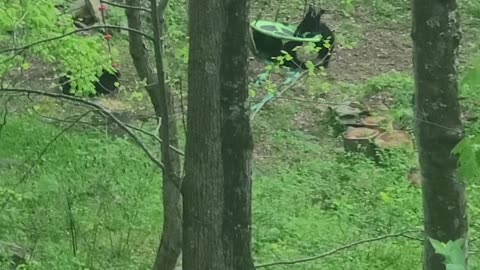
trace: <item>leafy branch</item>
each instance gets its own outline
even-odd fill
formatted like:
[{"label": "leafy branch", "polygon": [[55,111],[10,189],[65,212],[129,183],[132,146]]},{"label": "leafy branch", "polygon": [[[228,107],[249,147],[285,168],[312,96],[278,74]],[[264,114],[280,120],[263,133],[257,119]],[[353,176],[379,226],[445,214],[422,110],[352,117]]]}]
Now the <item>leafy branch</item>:
[{"label": "leafy branch", "polygon": [[90,27],[79,29],[69,32],[65,33],[61,35],[36,41],[26,45],[19,47],[0,50],[0,54],[4,53],[13,52],[21,52],[26,50],[32,47],[45,43],[61,39],[74,34],[91,30],[100,29],[115,29],[128,31],[136,33],[143,36],[149,40],[153,40],[153,37],[143,32],[130,28],[121,26],[109,25],[96,25]]},{"label": "leafy branch", "polygon": [[[62,119],[57,118],[43,115],[34,108],[33,107],[33,112],[36,113],[39,117],[47,119],[58,122],[69,123],[76,122],[79,124],[83,124],[91,126],[95,126],[106,125],[108,124],[106,122],[97,124],[95,124],[91,122]],[[137,131],[146,135],[152,138],[156,141],[163,144],[163,140],[153,133],[146,130],[130,124],[126,123],[124,123],[127,127],[133,130]],[[185,155],[183,151],[173,146],[170,146],[171,149],[178,154],[182,156],[184,156]]]}]

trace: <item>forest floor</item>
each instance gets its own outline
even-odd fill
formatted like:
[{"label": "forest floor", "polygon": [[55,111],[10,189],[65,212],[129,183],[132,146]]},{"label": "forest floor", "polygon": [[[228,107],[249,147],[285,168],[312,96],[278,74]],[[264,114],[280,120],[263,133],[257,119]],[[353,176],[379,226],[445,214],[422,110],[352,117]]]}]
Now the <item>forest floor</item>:
[{"label": "forest floor", "polygon": [[[411,132],[412,111],[410,100],[414,90],[412,76],[412,44],[407,10],[399,17],[379,18],[373,11],[358,9],[351,18],[339,12],[326,13],[324,21],[336,29],[339,41],[326,74],[310,78],[265,107],[253,121],[255,140],[254,198],[254,253],[257,264],[310,257],[358,240],[420,229],[422,225],[421,189],[411,187],[407,180],[408,169],[416,165],[416,157],[405,153],[394,153],[380,166],[366,159],[344,153],[341,139],[334,135],[325,118],[328,106],[344,101],[361,100],[370,95],[386,93],[394,99],[392,109],[398,121],[404,121]],[[67,211],[63,209],[50,209],[48,205],[63,205],[70,192],[79,192],[75,213],[84,241],[86,254],[90,250],[89,239],[96,239],[99,248],[86,257],[90,260],[115,257],[100,269],[149,269],[157,246],[162,214],[158,206],[161,199],[159,174],[138,149],[121,140],[112,140],[100,132],[85,128],[59,139],[49,149],[34,172],[35,180],[18,189],[19,193],[35,193],[42,208],[35,212],[22,211],[25,202],[15,201],[9,217],[0,217],[0,233],[15,235],[24,229],[37,233],[43,241],[38,245],[39,253],[53,265],[42,269],[74,269],[58,265],[69,265],[80,258],[63,257],[63,262],[57,261],[57,254],[67,254],[70,247],[64,222]],[[380,242],[373,241],[320,260],[289,266],[279,266],[274,269],[323,270],[353,269],[396,270],[420,269],[422,257],[422,235],[415,232],[404,236],[389,236]],[[0,157],[32,162],[59,130],[30,119],[14,119],[6,125],[0,145]],[[129,110],[134,114],[152,114],[147,96],[132,98],[132,92],[143,91],[134,81],[135,73],[126,46],[121,63],[125,91],[116,97],[105,98],[102,102],[113,109]],[[43,65],[34,65],[22,78],[34,89],[51,88],[53,73]],[[479,27],[466,25],[460,63],[465,64],[478,49]],[[57,113],[78,114],[75,109],[42,99],[43,104],[21,99],[31,109],[51,116]],[[479,210],[473,206],[471,210],[471,234],[476,238],[480,227]],[[0,179],[15,179],[22,176],[29,166],[23,166],[17,171],[0,171]],[[480,189],[474,185],[470,188],[471,204],[479,205]],[[252,66],[258,73],[264,64],[253,59]],[[480,259],[472,258],[472,264],[478,266]],[[149,127],[156,128],[153,119]]]}]

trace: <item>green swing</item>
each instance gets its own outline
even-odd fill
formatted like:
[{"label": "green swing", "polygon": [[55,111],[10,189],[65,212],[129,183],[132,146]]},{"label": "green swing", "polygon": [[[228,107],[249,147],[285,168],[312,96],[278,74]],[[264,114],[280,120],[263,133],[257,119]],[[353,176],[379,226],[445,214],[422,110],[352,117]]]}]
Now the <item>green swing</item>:
[{"label": "green swing", "polygon": [[277,22],[273,22],[264,20],[256,20],[258,21],[251,22],[250,25],[254,31],[257,31],[265,35],[279,40],[283,42],[286,41],[311,42],[321,42],[321,35],[318,35],[311,38],[295,37],[294,34],[297,26],[293,25],[285,24]]},{"label": "green swing", "polygon": [[[259,19],[250,23],[252,52],[259,58],[265,58],[268,60],[277,59],[286,52],[293,57],[292,61],[283,61],[283,65],[294,68],[306,69],[306,60],[316,61],[315,66],[322,66],[327,68],[334,41],[333,33],[330,28],[320,21],[320,17],[326,12],[322,9],[318,9],[311,4],[302,21],[298,26],[283,23],[264,20]],[[303,61],[298,53],[295,49],[309,43],[314,43],[316,48],[320,48],[318,52],[317,56],[314,60],[307,54]]]}]

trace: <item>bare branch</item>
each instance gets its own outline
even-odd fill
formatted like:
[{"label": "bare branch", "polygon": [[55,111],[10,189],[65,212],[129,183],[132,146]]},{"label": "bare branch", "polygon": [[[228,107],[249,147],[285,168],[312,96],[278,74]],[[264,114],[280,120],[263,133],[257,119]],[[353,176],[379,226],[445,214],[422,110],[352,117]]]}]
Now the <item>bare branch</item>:
[{"label": "bare branch", "polygon": [[[39,154],[36,159],[30,166],[28,170],[22,175],[21,179],[17,182],[17,186],[22,183],[26,180],[28,176],[33,170],[40,162],[42,158],[53,143],[62,135],[71,128],[76,125],[78,121],[79,121],[87,115],[92,112],[91,110],[81,115],[77,118],[77,121],[75,121],[60,132],[51,140],[49,142],[43,149]],[[10,194],[9,196],[8,194],[0,207],[0,213],[3,212],[3,211],[13,196]]]},{"label": "bare branch", "polygon": [[[58,122],[69,123],[75,122],[79,124],[80,124],[88,125],[93,127],[100,126],[104,126],[108,124],[106,122],[100,123],[95,123],[83,121],[78,121],[65,119],[61,119],[49,116],[44,115],[40,113],[34,108],[31,110],[39,116],[39,117]],[[156,135],[144,129],[125,123],[126,126],[131,129],[139,132],[151,137],[161,144],[164,142]],[[171,145],[170,144],[170,149],[182,156],[184,156],[185,155],[183,151]],[[1,130],[1,124],[0,126],[0,132]]]},{"label": "bare branch", "polygon": [[151,11],[146,8],[133,6],[121,4],[116,3],[102,0],[101,3],[104,3],[108,5],[117,7],[127,9],[138,10],[146,12],[150,12]]},{"label": "bare branch", "polygon": [[45,39],[34,42],[21,47],[5,49],[4,50],[0,50],[0,53],[14,52],[23,51],[28,49],[34,46],[45,43],[64,38],[65,37],[78,33],[96,29],[114,29],[125,30],[130,32],[134,32],[145,37],[146,38],[153,41],[153,37],[150,36],[145,33],[142,32],[131,28],[121,26],[107,25],[96,25],[86,28],[78,29],[58,36]]},{"label": "bare branch", "polygon": [[3,129],[7,122],[7,117],[9,112],[8,109],[8,104],[11,99],[11,97],[8,97],[4,104],[4,110],[2,120],[0,124],[0,136]]},{"label": "bare branch", "polygon": [[[164,143],[162,142],[164,141],[154,134],[145,130],[134,126],[129,124],[127,124],[125,125],[132,129],[140,132],[153,138],[160,143]],[[186,155],[185,154],[184,152],[177,148],[171,145],[170,144],[170,149],[182,156]]]},{"label": "bare branch", "polygon": [[91,110],[86,112],[81,115],[67,127],[63,129],[51,140],[50,140],[44,148],[37,157],[37,158],[31,165],[28,170],[24,173],[22,177],[19,181],[19,184],[25,181],[28,176],[33,170],[40,162],[42,158],[48,150],[53,143],[61,136],[70,129],[74,126],[82,119],[90,113],[93,111]]},{"label": "bare branch", "polygon": [[60,94],[52,93],[41,91],[25,89],[0,89],[0,93],[4,92],[13,93],[20,93],[40,95],[49,97],[62,99],[71,101],[79,103],[98,110],[100,112],[108,117],[129,135],[140,148],[142,149],[152,162],[156,164],[159,168],[163,169],[163,163],[154,156],[143,143],[138,136],[134,133],[120,120],[113,114],[105,108],[99,105],[77,97]]},{"label": "bare branch", "polygon": [[[41,121],[48,123],[56,122],[67,123],[77,122],[78,124],[82,124],[87,125],[93,127],[104,126],[108,123],[105,122],[101,123],[96,123],[84,121],[79,121],[71,120],[67,119],[72,117],[67,117],[63,119],[53,117],[44,115],[39,112],[34,108],[32,108],[32,110],[35,114],[39,116],[39,118],[44,118],[38,120]],[[75,115],[75,117],[78,117],[78,115]]]},{"label": "bare branch", "polygon": [[277,262],[258,265],[255,266],[256,269],[274,266],[283,265],[290,265],[294,264],[307,262],[323,258],[344,250],[357,246],[361,244],[374,242],[390,238],[406,237],[406,234],[410,233],[419,232],[419,230],[409,230],[401,233],[385,235],[358,241],[345,245],[327,252],[316,256],[296,260],[288,261],[283,261]]}]

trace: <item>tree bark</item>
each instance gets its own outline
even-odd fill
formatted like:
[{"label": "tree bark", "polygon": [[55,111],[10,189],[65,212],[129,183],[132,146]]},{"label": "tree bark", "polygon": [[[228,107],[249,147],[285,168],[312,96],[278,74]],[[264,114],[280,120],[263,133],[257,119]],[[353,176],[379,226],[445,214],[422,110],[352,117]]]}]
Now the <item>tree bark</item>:
[{"label": "tree bark", "polygon": [[[460,142],[464,135],[463,126],[460,119],[460,109],[458,99],[458,48],[461,37],[456,0],[413,0],[413,27],[412,34],[414,45],[415,101],[416,128],[415,130],[419,152],[419,158],[423,181],[422,183],[424,214],[424,224],[426,236],[444,242],[467,237],[467,221],[465,191],[465,187],[459,180],[457,172],[457,157],[451,154],[451,150]],[[429,270],[435,270],[446,269],[441,256],[435,253],[428,239],[426,239],[424,269]]]},{"label": "tree bark", "polygon": [[248,35],[248,0],[228,0],[224,1],[210,0],[200,1],[190,0],[189,5],[189,29],[190,41],[188,111],[187,116],[186,174],[183,187],[184,217],[183,268],[190,270],[245,270],[254,269],[251,253],[251,162],[253,143],[249,119],[247,71]]},{"label": "tree bark", "polygon": [[[129,50],[137,73],[140,79],[142,80],[146,79],[147,86],[146,89],[149,96],[157,117],[161,117],[160,107],[162,103],[157,85],[157,80],[149,61],[149,56],[144,43],[142,36],[129,30]],[[140,11],[133,9],[127,9],[126,12],[128,23],[128,27],[139,31],[143,31],[142,20],[141,21]],[[125,4],[140,6],[141,0],[127,0]]]},{"label": "tree bark", "polygon": [[[154,73],[148,59],[149,57],[144,44],[142,36],[133,32],[129,32],[129,38],[130,52],[136,69],[139,76],[142,80],[146,79],[147,84],[146,88],[157,117],[161,119],[161,126],[159,132],[160,137],[164,142],[161,147],[162,156],[162,160],[164,164],[163,177],[163,198],[164,220],[161,240],[153,268],[155,270],[173,270],[181,253],[182,243],[182,200],[180,188],[182,180],[181,173],[180,159],[177,153],[174,152],[169,146],[178,147],[177,130],[176,120],[174,116],[174,101],[172,95],[165,82],[165,78],[161,48],[161,43],[160,39],[163,19],[154,21],[155,53],[157,72],[157,77]],[[138,10],[127,9],[128,27],[142,31],[142,24],[141,17]],[[154,18],[162,18],[166,3],[160,3],[159,7],[164,7],[160,9],[153,8],[151,16]],[[127,5],[134,6],[140,6],[140,0],[127,0]],[[153,7],[157,7],[155,1],[152,1]]]},{"label": "tree bark", "polygon": [[224,223],[224,245],[227,269],[244,270],[254,269],[253,260],[251,254],[251,233],[252,165],[253,140],[250,123],[250,107],[248,101],[249,92],[248,75],[249,9],[249,0],[230,0],[224,1],[225,17],[227,22],[224,24],[221,79],[221,103],[223,119],[222,126],[222,155],[224,179],[224,197],[225,207],[223,219]]},{"label": "tree bark", "polygon": [[184,237],[183,246],[183,268],[190,270],[226,270],[223,254],[223,247],[222,236],[224,201],[223,178],[223,170],[221,156],[221,121],[220,94],[220,77],[222,37],[222,25],[224,21],[224,17],[221,11],[221,1],[213,0],[198,1],[189,0],[189,35],[190,39],[188,77],[188,101],[185,168],[185,176],[182,189],[184,210],[183,215],[184,219],[183,228]]}]

